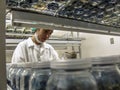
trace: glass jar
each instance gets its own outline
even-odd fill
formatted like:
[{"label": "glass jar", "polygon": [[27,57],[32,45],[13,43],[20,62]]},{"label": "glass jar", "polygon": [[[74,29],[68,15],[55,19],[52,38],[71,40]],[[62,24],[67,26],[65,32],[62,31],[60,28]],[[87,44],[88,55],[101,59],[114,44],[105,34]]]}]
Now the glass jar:
[{"label": "glass jar", "polygon": [[6,63],[6,70],[7,80],[9,77],[9,73],[10,73],[12,69],[11,70],[12,63]]},{"label": "glass jar", "polygon": [[14,71],[14,67],[12,66],[14,66],[11,62],[11,65],[8,71],[7,79],[7,83],[11,88],[11,83],[10,79],[12,71],[13,69]]},{"label": "glass jar", "polygon": [[89,72],[91,67],[91,65],[89,61],[87,60],[76,60],[72,59],[70,60],[65,60],[57,61],[53,61],[51,64],[52,71],[52,75],[50,76],[48,81],[47,84],[46,90],[97,90],[97,88],[95,80],[91,73]]},{"label": "glass jar", "polygon": [[12,64],[11,68],[9,72],[10,72],[9,75],[9,83],[10,81],[9,86],[14,90],[16,89],[16,73],[18,69],[17,66],[17,64]]},{"label": "glass jar", "polygon": [[102,1],[103,0],[89,0],[89,2],[92,6],[96,6],[100,4]]},{"label": "glass jar", "polygon": [[20,80],[20,90],[29,90],[29,82],[32,72],[32,63],[30,62],[26,62],[28,63],[25,63],[23,67],[24,69],[21,75]]},{"label": "glass jar", "polygon": [[119,63],[119,57],[117,56],[108,56],[110,57],[105,57],[93,58],[92,60],[93,64],[92,73],[96,80],[98,85],[99,90],[120,90],[120,71],[118,67],[117,63]]},{"label": "glass jar", "polygon": [[19,63],[17,67],[19,68],[16,74],[16,90],[20,90],[20,81],[22,73],[23,72],[25,63]]},{"label": "glass jar", "polygon": [[50,67],[50,63],[48,62],[40,62],[38,63],[33,63],[32,67],[33,71],[33,75],[32,73],[31,78],[29,84],[30,88],[28,89],[33,90],[45,90],[47,81],[48,81],[48,79],[51,74]]}]

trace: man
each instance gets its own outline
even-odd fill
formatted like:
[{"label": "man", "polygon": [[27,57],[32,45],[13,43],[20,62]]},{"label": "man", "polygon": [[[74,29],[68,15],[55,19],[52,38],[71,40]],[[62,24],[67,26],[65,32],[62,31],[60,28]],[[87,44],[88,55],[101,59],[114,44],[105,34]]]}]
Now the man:
[{"label": "man", "polygon": [[19,43],[14,52],[12,58],[12,63],[17,63],[21,62],[19,63],[26,62],[32,62],[47,61],[55,60],[59,59],[57,52],[55,51],[53,47],[45,42],[48,38],[49,40],[49,38],[53,32],[53,30],[40,28],[36,28],[36,30],[33,36],[28,38],[28,39],[23,41]]}]

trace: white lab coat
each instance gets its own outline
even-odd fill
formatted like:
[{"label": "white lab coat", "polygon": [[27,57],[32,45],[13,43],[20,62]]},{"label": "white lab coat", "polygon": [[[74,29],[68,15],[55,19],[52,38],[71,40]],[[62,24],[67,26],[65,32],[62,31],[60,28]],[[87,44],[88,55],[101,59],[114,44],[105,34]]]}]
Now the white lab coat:
[{"label": "white lab coat", "polygon": [[33,42],[31,38],[27,38],[29,39],[23,41],[19,43],[14,52],[12,58],[12,63],[17,63],[28,62],[32,62],[47,61],[55,60],[59,59],[57,52],[56,52],[52,46],[44,42],[42,45],[37,45],[34,43]]}]

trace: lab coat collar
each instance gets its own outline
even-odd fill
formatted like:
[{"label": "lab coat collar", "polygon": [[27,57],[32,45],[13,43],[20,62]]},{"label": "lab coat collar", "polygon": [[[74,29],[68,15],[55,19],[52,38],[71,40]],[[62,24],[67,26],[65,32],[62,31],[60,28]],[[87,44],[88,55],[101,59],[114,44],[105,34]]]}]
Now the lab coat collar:
[{"label": "lab coat collar", "polygon": [[48,44],[45,42],[43,44],[44,49],[45,48],[49,48]]},{"label": "lab coat collar", "polygon": [[34,46],[34,42],[33,42],[31,37],[30,36],[27,40],[28,47],[33,47]]},{"label": "lab coat collar", "polygon": [[[27,41],[28,47],[34,47],[34,42],[33,42],[31,37],[29,37]],[[41,47],[45,48],[49,48],[49,45],[45,42],[44,42]]]}]

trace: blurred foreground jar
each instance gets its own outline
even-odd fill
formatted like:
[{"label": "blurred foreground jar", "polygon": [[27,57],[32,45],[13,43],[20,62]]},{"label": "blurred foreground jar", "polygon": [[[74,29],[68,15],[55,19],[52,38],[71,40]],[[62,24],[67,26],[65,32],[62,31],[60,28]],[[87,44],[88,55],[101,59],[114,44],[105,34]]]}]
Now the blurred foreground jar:
[{"label": "blurred foreground jar", "polygon": [[7,82],[7,86],[11,87],[9,86],[11,86],[9,75],[12,70],[11,65],[12,67],[12,63],[6,63],[6,70]]},{"label": "blurred foreground jar", "polygon": [[14,90],[16,90],[16,73],[18,70],[17,64],[12,64],[10,69],[9,72],[8,78],[9,82],[8,85]]},{"label": "blurred foreground jar", "polygon": [[33,72],[32,71],[32,63],[30,62],[26,62],[28,63],[25,63],[23,67],[24,67],[24,69],[21,75],[20,80],[20,90],[29,90],[29,81],[31,76]]},{"label": "blurred foreground jar", "polygon": [[6,75],[8,80],[9,76],[10,71],[11,72],[13,68],[12,67],[12,63],[6,63]]},{"label": "blurred foreground jar", "polygon": [[60,61],[53,61],[51,64],[52,71],[52,75],[50,77],[48,81],[46,90],[97,90],[97,88],[95,80],[91,73],[89,72],[91,67],[91,63],[86,60],[76,60],[70,59],[72,60]]},{"label": "blurred foreground jar", "polygon": [[93,58],[92,60],[93,66],[92,73],[96,80],[98,85],[99,90],[120,90],[120,71],[118,67],[117,63],[119,63],[119,57],[117,56],[108,56],[110,57],[105,57]]},{"label": "blurred foreground jar", "polygon": [[50,67],[50,63],[48,62],[36,62],[38,63],[33,63],[32,67],[33,73],[31,76],[29,83],[30,88],[28,89],[31,90],[45,90],[47,81],[48,81],[48,79],[51,74]]},{"label": "blurred foreground jar", "polygon": [[16,90],[20,90],[20,82],[21,76],[24,70],[25,63],[19,63],[17,67],[19,68],[17,72],[16,73]]},{"label": "blurred foreground jar", "polygon": [[118,66],[120,70],[120,54],[118,57],[119,61]]}]

